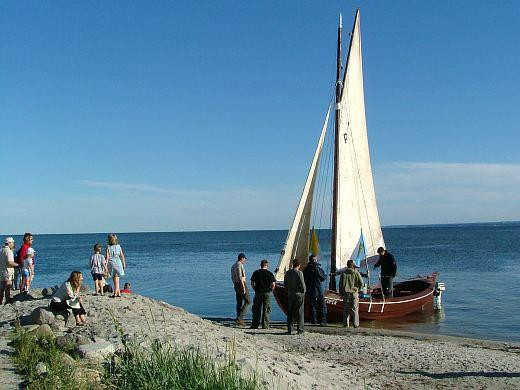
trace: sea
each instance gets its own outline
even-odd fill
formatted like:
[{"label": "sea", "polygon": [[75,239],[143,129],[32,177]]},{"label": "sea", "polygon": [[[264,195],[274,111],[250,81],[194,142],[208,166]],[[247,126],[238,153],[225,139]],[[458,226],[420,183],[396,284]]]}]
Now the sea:
[{"label": "sea", "polygon": [[[446,286],[440,310],[429,309],[394,320],[361,322],[361,326],[434,334],[453,335],[485,339],[520,342],[520,246],[520,223],[513,223],[383,227],[386,245],[398,262],[397,281],[438,271],[440,279]],[[230,268],[239,252],[247,254],[246,271],[249,277],[263,258],[269,259],[271,271],[275,269],[287,234],[284,230],[258,231],[163,232],[155,233],[122,233],[117,235],[127,257],[127,274],[121,282],[130,282],[133,291],[183,308],[192,313],[209,318],[235,318],[235,298],[230,276]],[[34,285],[40,287],[54,286],[66,280],[72,270],[83,270],[86,283],[92,288],[93,284],[88,264],[94,243],[106,244],[106,234],[37,234],[35,238],[36,261]],[[331,250],[327,244],[330,231],[322,229],[319,234],[323,257],[322,266],[328,272],[327,254]],[[273,299],[272,321],[283,321],[285,317]],[[15,236],[18,246],[22,241],[20,236]]]}]

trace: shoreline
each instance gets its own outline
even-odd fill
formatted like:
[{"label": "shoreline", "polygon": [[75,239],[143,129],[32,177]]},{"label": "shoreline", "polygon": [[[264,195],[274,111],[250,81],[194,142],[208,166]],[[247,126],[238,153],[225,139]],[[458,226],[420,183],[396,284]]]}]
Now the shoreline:
[{"label": "shoreline", "polygon": [[[345,329],[339,324],[328,324],[322,327],[305,323],[305,330],[314,333],[319,333],[327,335],[342,335],[355,334],[369,336],[401,337],[419,340],[439,341],[440,342],[449,341],[467,344],[473,344],[484,348],[495,349],[499,349],[505,345],[510,345],[512,349],[520,348],[520,342],[494,339],[486,339],[474,337],[469,337],[461,335],[451,335],[439,333],[428,333],[412,331],[404,331],[395,329],[373,328],[360,326],[358,329],[349,328]],[[203,319],[214,322],[226,327],[235,327],[234,323],[235,319],[222,317],[213,317],[199,316]],[[280,329],[286,329],[286,324],[282,321],[271,321],[271,328]],[[250,325],[250,320],[246,320],[246,324]]]},{"label": "shoreline", "polygon": [[[82,328],[59,322],[54,327],[56,334],[74,333],[92,341],[102,339],[112,344],[116,350],[122,346],[122,338],[134,339],[139,345],[147,346],[154,339],[175,347],[199,349],[216,361],[222,361],[233,347],[236,361],[245,373],[255,373],[262,378],[262,382],[268,389],[341,389],[347,386],[351,388],[428,388],[437,387],[520,388],[520,344],[442,335],[431,335],[399,331],[362,328],[347,330],[335,326],[319,327],[306,326],[306,333],[302,335],[284,335],[285,327],[276,324],[269,330],[230,327],[192,314],[180,308],[136,294],[117,299],[84,294],[88,324]],[[0,312],[0,336],[5,339],[12,330],[17,314],[24,323],[35,308],[48,306],[48,300],[34,289],[34,299],[3,306]],[[111,318],[112,313],[119,323],[122,333],[118,333],[117,324]],[[3,383],[6,370],[2,368],[0,375]]]}]

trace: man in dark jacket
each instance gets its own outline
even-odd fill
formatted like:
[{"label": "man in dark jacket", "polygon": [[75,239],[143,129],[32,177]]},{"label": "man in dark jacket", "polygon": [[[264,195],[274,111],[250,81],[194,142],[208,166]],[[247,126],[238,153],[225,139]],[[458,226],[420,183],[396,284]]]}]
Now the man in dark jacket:
[{"label": "man in dark jacket", "polygon": [[[327,309],[324,299],[321,283],[326,279],[325,273],[316,259],[316,255],[312,255],[309,257],[309,261],[303,272],[307,291],[306,290],[306,295],[311,307],[311,323],[316,325],[317,319],[320,326],[326,323]],[[319,316],[317,316],[317,311],[321,312]]]},{"label": "man in dark jacket", "polygon": [[393,255],[382,247],[379,247],[377,251],[379,255],[379,259],[375,265],[374,264],[374,269],[381,266],[381,284],[383,292],[386,297],[393,297],[393,279],[396,275],[397,267],[396,261]]},{"label": "man in dark jacket", "polygon": [[292,264],[293,268],[285,273],[284,280],[284,286],[287,292],[288,301],[287,322],[287,333],[291,335],[293,319],[296,319],[297,323],[297,333],[300,334],[304,333],[304,301],[306,289],[303,273],[300,269],[300,263],[298,259],[293,259]]}]

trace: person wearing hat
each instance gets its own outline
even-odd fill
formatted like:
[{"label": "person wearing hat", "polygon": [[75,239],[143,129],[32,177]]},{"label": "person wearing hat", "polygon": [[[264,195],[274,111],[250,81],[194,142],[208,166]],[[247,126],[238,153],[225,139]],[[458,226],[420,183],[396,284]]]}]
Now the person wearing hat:
[{"label": "person wearing hat", "polygon": [[246,283],[246,277],[244,265],[247,259],[244,253],[239,253],[236,261],[231,268],[231,278],[234,285],[236,296],[236,308],[237,316],[235,321],[237,325],[241,326],[245,326],[244,317],[251,302],[249,292]]},{"label": "person wearing hat", "polygon": [[353,320],[354,328],[359,327],[359,291],[363,286],[363,280],[356,268],[353,260],[347,260],[347,267],[345,271],[341,273],[339,285],[340,293],[343,297],[344,306],[343,315],[343,326],[348,328],[350,316]]},{"label": "person wearing hat", "polygon": [[20,288],[21,292],[29,292],[30,284],[31,286],[32,276],[34,272],[34,261],[33,261],[35,254],[35,250],[30,246],[27,251],[26,256],[23,263],[22,274],[22,283]]},{"label": "person wearing hat", "polygon": [[0,252],[0,305],[2,304],[5,294],[5,303],[11,303],[11,297],[10,295],[12,283],[14,276],[14,267],[17,267],[18,265],[14,260],[13,250],[15,243],[14,239],[11,237],[7,237],[4,242],[5,242]]}]

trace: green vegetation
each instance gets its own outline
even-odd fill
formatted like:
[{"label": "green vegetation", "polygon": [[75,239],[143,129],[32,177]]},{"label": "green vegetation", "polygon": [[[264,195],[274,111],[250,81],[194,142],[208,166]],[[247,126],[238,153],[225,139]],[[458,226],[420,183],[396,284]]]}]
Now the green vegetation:
[{"label": "green vegetation", "polygon": [[105,379],[106,383],[122,390],[145,389],[163,389],[226,390],[236,389],[241,390],[252,390],[261,388],[255,377],[243,378],[233,357],[229,357],[224,363],[218,364],[197,350],[190,349],[178,350],[154,341],[149,350],[126,345],[123,356],[114,360],[107,369]]},{"label": "green vegetation", "polygon": [[[234,354],[228,351],[226,360],[218,364],[199,350],[191,349],[176,349],[156,341],[151,343],[151,347],[146,349],[130,343],[125,343],[124,352],[105,362],[102,367],[97,368],[103,372],[101,377],[85,375],[89,373],[97,373],[85,362],[80,360],[70,363],[70,350],[66,347],[62,348],[50,337],[33,335],[33,333],[18,330],[13,333],[12,344],[15,350],[13,357],[14,365],[24,380],[25,387],[30,390],[56,389],[79,390],[102,388],[127,390],[142,389],[152,389],[235,390],[254,390],[263,388],[254,376],[245,377],[235,362]],[[41,372],[42,362],[45,367],[45,373]],[[70,364],[63,364],[67,357]]]},{"label": "green vegetation", "polygon": [[[12,344],[15,350],[13,357],[14,364],[17,371],[23,378],[25,387],[29,390],[66,389],[75,390],[85,390],[93,388],[84,377],[76,374],[77,369],[75,365],[65,365],[63,362],[63,357],[66,351],[58,346],[55,342],[53,338],[43,336],[37,336],[29,332],[21,331],[15,331],[13,338]],[[38,367],[39,362],[45,364],[46,373],[39,372]]]}]

